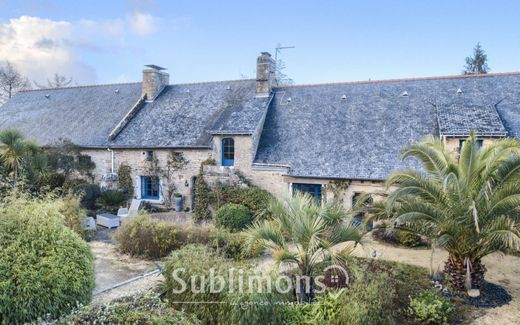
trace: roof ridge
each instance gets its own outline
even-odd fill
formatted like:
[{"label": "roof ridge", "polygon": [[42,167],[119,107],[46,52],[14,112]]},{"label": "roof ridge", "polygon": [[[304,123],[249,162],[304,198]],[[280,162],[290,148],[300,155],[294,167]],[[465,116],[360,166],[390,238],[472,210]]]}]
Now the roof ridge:
[{"label": "roof ridge", "polygon": [[99,84],[81,85],[66,87],[48,88],[28,89],[21,90],[18,92],[24,92],[43,91],[47,91],[60,90],[67,89],[88,88],[93,87],[112,86],[127,85],[138,84],[142,82],[125,82],[123,83],[111,83]]},{"label": "roof ridge", "polygon": [[[114,83],[94,84],[86,85],[81,85],[66,87],[49,88],[27,89],[21,90],[18,92],[48,91],[56,90],[71,89],[83,88],[96,87],[111,86],[126,85],[139,84],[142,82],[140,81],[136,82],[132,82]],[[253,81],[256,79],[235,79],[233,80],[210,81],[198,82],[182,83],[174,84],[170,84],[167,86],[176,86],[197,85],[204,84],[221,83],[230,82],[249,81]]]},{"label": "roof ridge", "polygon": [[515,72],[504,72],[500,73],[480,74],[456,75],[437,76],[429,77],[402,78],[392,79],[371,80],[357,81],[340,82],[324,83],[308,84],[292,85],[286,85],[276,86],[273,88],[291,88],[306,87],[325,86],[348,85],[362,84],[383,83],[388,83],[408,81],[420,81],[435,80],[452,79],[475,78],[503,76],[520,75],[520,71]]},{"label": "roof ridge", "polygon": [[238,79],[214,81],[210,81],[194,82],[182,83],[174,84],[170,84],[167,86],[179,86],[194,85],[207,84],[220,83],[231,82],[250,81],[255,81],[256,79],[251,78],[249,79]]}]

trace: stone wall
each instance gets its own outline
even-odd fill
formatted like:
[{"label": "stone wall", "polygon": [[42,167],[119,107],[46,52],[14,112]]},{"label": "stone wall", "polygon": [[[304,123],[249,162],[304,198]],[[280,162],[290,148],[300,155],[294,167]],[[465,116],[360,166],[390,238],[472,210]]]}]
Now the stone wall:
[{"label": "stone wall", "polygon": [[[467,138],[445,138],[444,140],[445,146],[447,149],[455,155],[458,156],[459,152],[459,148],[460,140],[464,140]],[[479,140],[483,140],[483,148],[489,147],[488,146],[499,138],[478,138]]]},{"label": "stone wall", "polygon": [[[175,185],[176,191],[182,194],[184,198],[184,207],[191,207],[194,184],[193,183],[194,179],[198,174],[202,162],[211,157],[211,150],[189,149],[184,150],[175,150],[173,151],[182,153],[183,157],[188,161],[187,165],[180,170],[171,174],[170,180]],[[151,162],[147,160],[147,154],[146,150],[134,149],[114,149],[114,165],[116,174],[120,165],[124,163],[131,167],[131,175],[134,186],[134,195],[138,198],[140,190],[140,176],[152,176],[150,172]],[[83,153],[91,156],[92,160],[96,165],[94,172],[96,183],[101,183],[102,176],[111,172],[111,152],[105,149],[101,150],[84,150]],[[168,156],[171,150],[163,150],[154,150],[154,154],[157,159],[158,165],[162,171],[160,177],[162,190],[160,199],[152,202],[163,203],[165,198],[167,184],[169,183],[167,175],[167,164]]]},{"label": "stone wall", "polygon": [[[384,191],[384,182],[372,181],[349,181],[347,187],[339,191],[331,180],[325,179],[311,179],[283,176],[286,172],[278,170],[260,170],[251,168],[254,157],[255,142],[253,137],[244,135],[215,135],[213,142],[213,148],[206,150],[195,149],[175,150],[182,153],[188,164],[181,170],[172,174],[171,179],[177,191],[184,196],[184,207],[191,207],[194,188],[194,179],[198,174],[201,163],[209,159],[214,159],[215,164],[204,167],[205,180],[212,186],[217,182],[228,184],[241,185],[243,176],[249,182],[272,193],[276,198],[285,199],[291,192],[291,183],[298,183],[321,184],[324,199],[330,200],[336,197],[342,201],[345,208],[350,208],[353,196],[357,193],[371,193],[376,201]],[[150,176],[150,163],[147,159],[147,150],[133,149],[114,149],[114,165],[116,174],[120,164],[125,163],[131,167],[131,174],[134,185],[134,191],[137,197],[140,190],[140,176]],[[111,152],[105,149],[97,150],[84,150],[83,154],[90,155],[96,167],[93,172],[97,184],[101,182],[102,176],[111,172]],[[235,164],[231,167],[221,167],[221,142],[223,137],[232,137],[235,142]],[[170,150],[154,150],[160,169],[167,170],[166,164]],[[163,189],[160,200],[151,202],[164,203],[165,190],[168,180],[164,175],[161,179]]]}]

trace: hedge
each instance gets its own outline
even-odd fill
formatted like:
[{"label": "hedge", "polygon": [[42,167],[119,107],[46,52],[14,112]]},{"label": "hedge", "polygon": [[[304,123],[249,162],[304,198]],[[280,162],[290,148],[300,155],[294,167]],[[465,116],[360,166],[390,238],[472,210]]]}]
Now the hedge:
[{"label": "hedge", "polygon": [[90,302],[95,283],[93,257],[87,244],[80,236],[64,225],[65,218],[60,212],[61,206],[54,201],[22,198],[8,198],[0,204],[0,323],[19,323],[30,322],[43,315],[49,315],[55,317],[65,314],[78,304],[86,304]]}]

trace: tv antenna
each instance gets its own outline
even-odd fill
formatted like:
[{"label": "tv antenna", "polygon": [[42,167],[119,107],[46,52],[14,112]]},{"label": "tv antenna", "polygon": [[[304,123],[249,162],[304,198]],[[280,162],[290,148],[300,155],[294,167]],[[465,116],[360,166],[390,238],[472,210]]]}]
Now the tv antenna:
[{"label": "tv antenna", "polygon": [[283,46],[279,43],[278,43],[275,49],[275,62],[277,62],[278,54],[282,51],[280,50],[291,49],[295,48],[295,46]]}]

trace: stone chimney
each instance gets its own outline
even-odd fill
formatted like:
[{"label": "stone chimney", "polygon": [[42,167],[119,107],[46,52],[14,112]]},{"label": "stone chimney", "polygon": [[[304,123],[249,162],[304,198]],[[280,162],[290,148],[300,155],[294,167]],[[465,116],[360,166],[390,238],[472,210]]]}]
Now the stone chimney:
[{"label": "stone chimney", "polygon": [[142,95],[146,95],[146,100],[153,101],[159,94],[169,83],[169,74],[163,71],[167,69],[154,65],[146,65],[143,71],[142,91]]},{"label": "stone chimney", "polygon": [[256,85],[256,91],[257,97],[266,97],[270,95],[272,87],[275,83],[275,62],[272,58],[270,53],[266,52],[262,52],[260,56],[257,59]]}]

